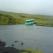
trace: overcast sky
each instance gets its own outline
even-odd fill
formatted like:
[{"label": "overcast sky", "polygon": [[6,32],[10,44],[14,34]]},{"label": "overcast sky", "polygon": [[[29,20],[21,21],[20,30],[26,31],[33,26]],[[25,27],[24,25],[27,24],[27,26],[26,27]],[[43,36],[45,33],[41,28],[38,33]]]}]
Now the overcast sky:
[{"label": "overcast sky", "polygon": [[41,14],[53,15],[53,0],[0,0],[0,10],[8,11],[19,12],[28,13]]}]

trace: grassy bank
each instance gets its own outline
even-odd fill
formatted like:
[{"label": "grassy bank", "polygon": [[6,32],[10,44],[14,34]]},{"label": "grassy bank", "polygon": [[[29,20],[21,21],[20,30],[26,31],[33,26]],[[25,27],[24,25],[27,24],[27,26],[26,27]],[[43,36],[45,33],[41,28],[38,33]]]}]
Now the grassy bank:
[{"label": "grassy bank", "polygon": [[24,24],[26,19],[30,19],[33,18],[34,20],[34,24],[41,26],[53,26],[53,16],[40,15],[34,15],[21,13],[16,13],[8,12],[0,11],[0,25],[9,25],[20,24]]}]

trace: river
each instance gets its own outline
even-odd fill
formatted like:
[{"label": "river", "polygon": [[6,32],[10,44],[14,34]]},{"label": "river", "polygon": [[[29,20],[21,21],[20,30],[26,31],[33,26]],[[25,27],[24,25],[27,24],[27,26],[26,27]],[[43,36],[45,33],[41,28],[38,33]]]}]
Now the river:
[{"label": "river", "polygon": [[18,40],[24,42],[24,45],[22,47],[19,42],[17,45],[16,43],[15,47],[18,48],[22,49],[25,48],[23,49],[28,48],[34,48],[32,49],[40,48],[44,50],[45,52],[46,53],[53,53],[53,27],[46,27],[33,25],[32,26],[24,25],[0,25],[0,39],[4,41],[6,41],[7,45],[5,46],[10,46],[13,42],[14,40]]}]

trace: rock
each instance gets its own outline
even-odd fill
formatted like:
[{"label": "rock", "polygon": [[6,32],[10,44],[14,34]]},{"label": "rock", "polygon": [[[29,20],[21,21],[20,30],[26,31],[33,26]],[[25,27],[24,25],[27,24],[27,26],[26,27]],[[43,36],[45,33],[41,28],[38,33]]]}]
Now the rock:
[{"label": "rock", "polygon": [[4,53],[19,53],[21,52],[17,49],[12,47],[5,47],[3,51],[1,52]]}]

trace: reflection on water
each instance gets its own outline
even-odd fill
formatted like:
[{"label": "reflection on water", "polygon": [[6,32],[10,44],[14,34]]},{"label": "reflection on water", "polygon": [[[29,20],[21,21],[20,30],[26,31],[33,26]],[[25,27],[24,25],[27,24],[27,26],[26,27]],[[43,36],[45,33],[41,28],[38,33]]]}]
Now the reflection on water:
[{"label": "reflection on water", "polygon": [[4,25],[1,25],[0,28],[0,39],[1,39],[7,42],[7,46],[10,46],[11,45],[13,41],[17,40],[25,42],[24,43],[23,47],[22,45],[21,47],[20,43],[16,44],[15,47],[18,48],[22,49],[27,48],[31,48],[36,49],[37,48],[41,48],[47,53],[53,53],[53,28],[51,27],[46,27],[38,26],[32,25],[34,26],[21,25],[6,25],[8,26]]}]

